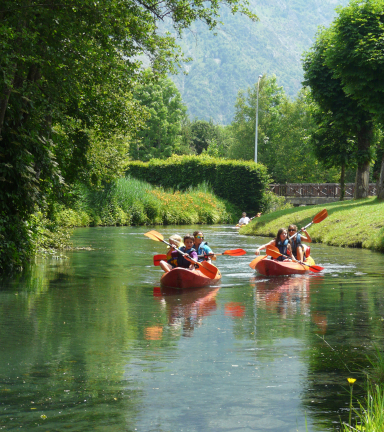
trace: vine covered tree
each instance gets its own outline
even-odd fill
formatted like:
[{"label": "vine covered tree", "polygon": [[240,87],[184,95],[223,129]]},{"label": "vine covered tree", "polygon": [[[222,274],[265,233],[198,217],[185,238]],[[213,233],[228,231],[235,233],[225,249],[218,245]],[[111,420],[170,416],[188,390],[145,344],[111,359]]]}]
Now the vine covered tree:
[{"label": "vine covered tree", "polygon": [[[173,36],[162,33],[157,29],[158,22],[166,18],[170,19],[178,35],[196,19],[203,20],[211,30],[217,25],[221,3],[227,5],[233,13],[241,12],[256,20],[256,16],[248,10],[246,0],[213,0],[207,3],[198,1],[166,0],[162,2],[127,0],[51,0],[47,2],[32,0],[2,0],[0,7],[0,214],[9,219],[0,219],[1,255],[6,256],[11,243],[13,248],[8,255],[16,263],[19,249],[10,236],[10,222],[18,230],[38,207],[42,208],[65,196],[65,185],[77,178],[82,178],[87,170],[86,154],[90,147],[91,138],[97,136],[98,142],[108,139],[111,146],[117,143],[116,153],[111,147],[110,153],[126,154],[128,140],[142,127],[146,118],[146,111],[132,96],[132,89],[143,81],[142,59],[145,55],[154,71],[154,81],[165,73],[175,71],[175,65],[183,58]],[[114,140],[115,135],[124,139]]]}]

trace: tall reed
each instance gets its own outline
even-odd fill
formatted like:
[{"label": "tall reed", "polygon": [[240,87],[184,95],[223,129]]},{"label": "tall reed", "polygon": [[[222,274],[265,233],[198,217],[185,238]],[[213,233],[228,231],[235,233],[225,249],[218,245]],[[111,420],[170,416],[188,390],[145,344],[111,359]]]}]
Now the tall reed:
[{"label": "tall reed", "polygon": [[384,431],[384,387],[377,385],[373,387],[369,386],[367,397],[364,403],[359,403],[359,408],[353,410],[355,415],[355,425],[343,423],[342,428],[342,432],[358,431],[371,432],[379,432]]},{"label": "tall reed", "polygon": [[[98,190],[91,190],[79,185],[77,192],[78,200],[75,214],[74,210],[62,209],[56,215],[57,220],[67,221],[71,220],[70,225],[76,227],[76,222],[85,221],[79,226],[90,225],[105,225],[109,226],[118,225],[145,225],[168,224],[201,224],[230,223],[235,221],[240,213],[238,209],[228,202],[215,196],[207,183],[203,183],[195,188],[190,188],[186,192],[182,192],[155,187],[145,182],[128,177],[125,177]],[[76,217],[76,212],[82,214]]]}]

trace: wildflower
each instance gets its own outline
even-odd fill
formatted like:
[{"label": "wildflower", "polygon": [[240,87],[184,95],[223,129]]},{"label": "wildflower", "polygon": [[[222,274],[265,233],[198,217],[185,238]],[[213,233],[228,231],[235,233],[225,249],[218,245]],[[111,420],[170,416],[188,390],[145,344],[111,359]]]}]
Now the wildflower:
[{"label": "wildflower", "polygon": [[355,383],[356,379],[352,378],[347,378],[348,381],[350,385],[353,385]]}]

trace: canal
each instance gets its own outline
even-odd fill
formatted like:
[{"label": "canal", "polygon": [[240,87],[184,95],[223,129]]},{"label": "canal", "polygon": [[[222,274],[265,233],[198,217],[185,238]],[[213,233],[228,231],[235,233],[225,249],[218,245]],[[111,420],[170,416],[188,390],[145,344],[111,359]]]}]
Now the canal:
[{"label": "canal", "polygon": [[216,263],[223,275],[220,286],[175,294],[159,290],[160,268],[153,266],[152,256],[166,251],[165,245],[151,240],[142,234],[150,228],[134,227],[76,229],[73,238],[74,245],[82,249],[37,259],[23,274],[0,280],[0,382],[0,430],[132,432],[270,431],[275,432],[336,430],[348,416],[349,395],[347,377],[357,378],[353,394],[364,397],[362,368],[369,366],[366,355],[373,355],[376,346],[382,346],[384,333],[384,306],[383,293],[384,255],[364,250],[336,248],[312,244],[312,255],[317,264],[326,268],[322,273],[291,277],[267,278],[256,274],[248,266],[258,245],[265,243],[267,239],[242,236],[232,226],[155,227],[166,238],[175,233],[185,234],[198,228],[203,230],[210,246],[217,252],[238,248],[244,248],[249,254],[239,257],[219,256]]}]

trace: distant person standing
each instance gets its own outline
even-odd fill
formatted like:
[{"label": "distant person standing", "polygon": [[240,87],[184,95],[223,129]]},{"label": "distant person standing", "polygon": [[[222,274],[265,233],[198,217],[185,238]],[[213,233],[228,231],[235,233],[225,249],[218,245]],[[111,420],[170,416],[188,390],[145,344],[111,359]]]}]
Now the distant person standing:
[{"label": "distant person standing", "polygon": [[245,212],[242,213],[242,218],[239,220],[238,225],[244,225],[248,224],[250,220],[247,216]]}]

